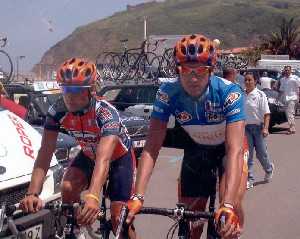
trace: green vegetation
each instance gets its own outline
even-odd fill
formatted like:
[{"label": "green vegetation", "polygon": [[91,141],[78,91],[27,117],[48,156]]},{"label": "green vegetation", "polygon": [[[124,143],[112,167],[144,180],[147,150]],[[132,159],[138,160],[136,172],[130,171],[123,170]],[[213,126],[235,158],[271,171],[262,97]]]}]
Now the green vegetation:
[{"label": "green vegetation", "polygon": [[[128,47],[134,47],[139,46],[143,38],[143,18],[147,15],[148,23],[148,35],[153,35],[202,33],[212,38],[217,38],[221,40],[222,44],[222,48],[236,47],[254,45],[258,43],[263,35],[267,35],[274,31],[281,22],[283,17],[288,19],[299,16],[300,10],[300,0],[210,0],[167,0],[164,2],[152,2],[143,4],[133,7],[126,11],[116,13],[112,16],[77,28],[73,33],[49,49],[42,58],[42,63],[56,66],[67,58],[74,56],[81,56],[95,59],[100,52],[121,49],[120,39],[129,38]],[[299,21],[296,19],[294,23],[297,27],[300,25]]]}]

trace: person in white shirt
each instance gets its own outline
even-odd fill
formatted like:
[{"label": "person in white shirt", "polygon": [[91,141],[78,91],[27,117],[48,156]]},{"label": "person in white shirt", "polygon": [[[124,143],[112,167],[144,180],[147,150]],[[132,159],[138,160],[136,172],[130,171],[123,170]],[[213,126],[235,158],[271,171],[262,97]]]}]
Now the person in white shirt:
[{"label": "person in white shirt", "polygon": [[299,100],[299,95],[300,79],[296,76],[291,74],[291,66],[285,66],[284,69],[284,76],[280,81],[280,86],[279,90],[283,96],[283,99],[286,104],[286,114],[289,126],[288,134],[293,134],[296,132],[295,121],[295,107],[297,103]]},{"label": "person in white shirt", "polygon": [[254,180],[253,167],[254,163],[253,158],[253,152],[255,147],[256,153],[256,157],[260,162],[265,172],[265,181],[268,182],[270,181],[273,175],[274,165],[270,160],[268,155],[266,143],[265,139],[269,134],[268,130],[270,117],[270,112],[267,99],[265,93],[260,90],[256,88],[256,81],[253,75],[249,73],[245,75],[246,99],[245,103],[246,117],[246,134],[248,141],[249,147],[248,170],[248,182],[247,187],[248,189],[253,187]]},{"label": "person in white shirt", "polygon": [[271,87],[271,83],[274,81],[276,81],[272,78],[268,77],[268,73],[267,72],[263,72],[263,74],[261,78],[260,79],[260,88],[261,90],[268,89],[272,89]]}]

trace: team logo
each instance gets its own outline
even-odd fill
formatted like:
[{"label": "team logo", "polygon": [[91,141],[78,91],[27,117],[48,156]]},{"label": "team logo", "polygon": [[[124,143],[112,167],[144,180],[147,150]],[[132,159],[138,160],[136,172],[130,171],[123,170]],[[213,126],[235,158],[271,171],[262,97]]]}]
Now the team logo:
[{"label": "team logo", "polygon": [[240,108],[236,108],[238,109],[235,109],[229,112],[226,116],[231,116],[236,114],[240,112],[241,111]]},{"label": "team logo", "polygon": [[207,120],[207,122],[219,122],[223,120],[224,118],[222,114],[213,112],[207,112],[205,113]]},{"label": "team logo", "polygon": [[180,123],[184,123],[190,121],[192,118],[192,116],[188,113],[185,111],[184,112],[180,112],[176,117],[176,118]]},{"label": "team logo", "polygon": [[156,95],[156,99],[165,104],[169,104],[169,98],[168,94],[165,94],[167,93],[160,91],[162,90],[158,90]]},{"label": "team logo", "polygon": [[104,125],[104,128],[107,129],[118,129],[120,127],[120,123],[116,122],[110,122],[112,123],[108,123]]},{"label": "team logo", "polygon": [[155,112],[162,113],[164,113],[164,110],[161,108],[157,106],[154,106],[153,108]]},{"label": "team logo", "polygon": [[225,101],[224,106],[226,108],[231,105],[232,105],[237,101],[240,99],[241,95],[241,93],[237,92],[233,92],[231,93],[227,96],[227,97]]},{"label": "team logo", "polygon": [[112,119],[113,118],[112,114],[107,108],[101,107],[97,110],[97,115],[99,116],[101,120],[108,121]]}]

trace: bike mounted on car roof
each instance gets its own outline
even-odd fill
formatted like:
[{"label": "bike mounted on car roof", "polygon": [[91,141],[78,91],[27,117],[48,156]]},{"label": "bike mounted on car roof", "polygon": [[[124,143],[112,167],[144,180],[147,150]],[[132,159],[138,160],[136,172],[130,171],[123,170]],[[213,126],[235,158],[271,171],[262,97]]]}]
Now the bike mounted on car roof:
[{"label": "bike mounted on car roof", "polygon": [[[11,58],[7,52],[1,49],[0,50],[0,82],[2,82],[4,84],[9,84],[12,80],[13,68],[13,64]],[[0,37],[0,48],[4,48],[7,43],[7,37]]]}]

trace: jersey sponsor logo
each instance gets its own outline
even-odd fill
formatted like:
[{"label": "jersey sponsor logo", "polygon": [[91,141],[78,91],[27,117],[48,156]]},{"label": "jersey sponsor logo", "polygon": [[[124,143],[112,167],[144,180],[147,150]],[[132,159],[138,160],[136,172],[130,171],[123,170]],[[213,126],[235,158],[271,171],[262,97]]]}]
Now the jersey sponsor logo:
[{"label": "jersey sponsor logo", "polygon": [[220,108],[220,104],[216,102],[212,102],[208,100],[208,101],[205,102],[205,111],[208,112],[221,112],[223,111],[221,107]]},{"label": "jersey sponsor logo", "polygon": [[202,143],[203,142],[211,142],[211,143],[215,142],[220,139],[224,139],[225,137],[225,130],[223,129],[219,129],[219,130],[211,132],[207,131],[198,132],[194,132],[190,135],[196,140],[196,142]]},{"label": "jersey sponsor logo", "polygon": [[221,114],[213,112],[206,112],[205,115],[208,123],[209,122],[219,122],[223,120],[224,118],[225,117]]},{"label": "jersey sponsor logo", "polygon": [[190,114],[185,111],[183,112],[181,112],[176,115],[176,119],[181,123],[184,123],[190,121],[192,118],[191,114]]},{"label": "jersey sponsor logo", "polygon": [[120,123],[116,122],[112,122],[110,123],[106,123],[103,128],[106,129],[118,129],[120,127]]},{"label": "jersey sponsor logo", "polygon": [[169,97],[167,93],[163,92],[160,90],[158,90],[156,95],[156,99],[161,102],[168,105],[169,103]]},{"label": "jersey sponsor logo", "polygon": [[231,116],[236,114],[240,112],[241,111],[240,108],[237,108],[233,110],[226,114],[226,116]]},{"label": "jersey sponsor logo", "polygon": [[164,110],[161,108],[157,106],[154,106],[153,108],[155,112],[162,113],[164,113]]},{"label": "jersey sponsor logo", "polygon": [[231,105],[232,105],[237,101],[240,99],[241,95],[241,93],[237,92],[233,92],[231,93],[227,96],[227,97],[225,101],[224,106],[226,108]]},{"label": "jersey sponsor logo", "polygon": [[112,120],[113,118],[113,117],[112,113],[109,111],[110,110],[104,107],[99,107],[98,111],[97,109],[97,114],[102,120],[107,121]]},{"label": "jersey sponsor logo", "polygon": [[25,155],[33,159],[34,159],[34,152],[31,140],[27,134],[26,133],[26,129],[25,129],[23,124],[20,122],[18,118],[12,115],[8,114],[8,116],[14,125],[18,134],[23,145],[23,150]]}]

